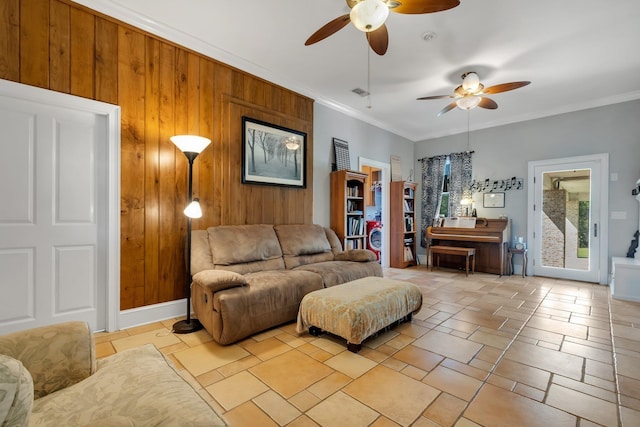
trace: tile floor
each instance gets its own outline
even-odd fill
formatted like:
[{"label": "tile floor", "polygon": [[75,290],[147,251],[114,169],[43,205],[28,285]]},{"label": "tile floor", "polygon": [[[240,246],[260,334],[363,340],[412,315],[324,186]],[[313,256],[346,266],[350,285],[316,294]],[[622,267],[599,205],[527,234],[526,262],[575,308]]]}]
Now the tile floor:
[{"label": "tile floor", "polygon": [[432,273],[422,266],[404,270],[387,269],[384,276],[414,283],[423,290],[424,306],[412,320],[365,342],[359,354],[346,351],[345,342],[338,337],[297,334],[293,322],[229,346],[218,346],[204,330],[188,335],[175,335],[170,332],[174,319],[112,333],[96,333],[97,355],[101,357],[146,343],[155,343],[232,426],[352,426],[457,426],[640,426],[640,304],[610,299],[608,286],[535,277],[501,277],[478,273],[467,278],[461,273],[443,270]]}]

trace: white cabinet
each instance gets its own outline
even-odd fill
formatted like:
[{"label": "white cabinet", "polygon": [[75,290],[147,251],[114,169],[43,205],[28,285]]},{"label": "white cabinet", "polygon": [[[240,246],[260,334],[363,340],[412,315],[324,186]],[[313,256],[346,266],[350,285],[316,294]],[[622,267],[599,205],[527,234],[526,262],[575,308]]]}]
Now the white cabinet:
[{"label": "white cabinet", "polygon": [[612,257],[612,279],[610,285],[613,298],[640,302],[640,259],[620,257]]}]

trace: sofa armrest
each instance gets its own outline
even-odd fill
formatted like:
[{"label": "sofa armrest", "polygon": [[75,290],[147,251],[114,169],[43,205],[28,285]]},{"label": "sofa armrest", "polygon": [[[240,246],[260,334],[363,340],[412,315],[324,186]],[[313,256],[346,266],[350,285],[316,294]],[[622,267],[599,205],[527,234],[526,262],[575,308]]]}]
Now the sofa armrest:
[{"label": "sofa armrest", "polygon": [[235,287],[240,287],[247,284],[246,279],[241,275],[234,272],[223,270],[204,270],[197,273],[193,276],[193,283],[208,288],[211,292],[215,292]]},{"label": "sofa armrest", "polygon": [[335,254],[335,261],[344,261],[365,262],[376,261],[376,255],[372,251],[365,249],[353,249],[345,251]]},{"label": "sofa armrest", "polygon": [[96,365],[93,336],[86,322],[68,322],[53,325],[40,327],[0,336],[0,353],[10,356],[21,361],[33,378],[35,399],[39,398],[74,384],[85,379],[94,373],[96,369]]}]

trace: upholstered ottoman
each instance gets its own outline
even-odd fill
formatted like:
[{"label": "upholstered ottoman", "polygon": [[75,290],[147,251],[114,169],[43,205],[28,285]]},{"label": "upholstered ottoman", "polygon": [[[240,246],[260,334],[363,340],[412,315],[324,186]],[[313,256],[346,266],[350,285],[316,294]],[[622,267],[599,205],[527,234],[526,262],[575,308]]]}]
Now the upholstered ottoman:
[{"label": "upholstered ottoman", "polygon": [[298,314],[296,330],[300,333],[308,329],[312,335],[319,335],[323,330],[347,339],[347,348],[353,352],[358,352],[364,339],[387,327],[403,321],[410,321],[412,314],[418,312],[422,305],[422,295],[418,287],[410,283],[378,277],[368,277],[312,292],[303,297]]}]

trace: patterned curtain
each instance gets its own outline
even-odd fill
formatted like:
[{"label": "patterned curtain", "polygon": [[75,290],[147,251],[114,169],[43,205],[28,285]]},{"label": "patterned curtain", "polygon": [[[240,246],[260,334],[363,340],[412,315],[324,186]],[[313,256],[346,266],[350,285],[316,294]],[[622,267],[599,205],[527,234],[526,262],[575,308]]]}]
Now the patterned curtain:
[{"label": "patterned curtain", "polygon": [[425,235],[427,227],[432,224],[434,217],[438,214],[441,199],[444,176],[444,172],[447,158],[446,154],[434,157],[422,159],[422,189],[421,212],[421,246],[426,248],[426,237]]},{"label": "patterned curtain", "polygon": [[450,159],[450,174],[449,197],[449,216],[460,216],[462,213],[462,208],[459,202],[464,198],[471,198],[471,193],[470,188],[472,181],[472,152],[463,152],[461,153],[453,153],[449,155]]}]

